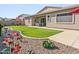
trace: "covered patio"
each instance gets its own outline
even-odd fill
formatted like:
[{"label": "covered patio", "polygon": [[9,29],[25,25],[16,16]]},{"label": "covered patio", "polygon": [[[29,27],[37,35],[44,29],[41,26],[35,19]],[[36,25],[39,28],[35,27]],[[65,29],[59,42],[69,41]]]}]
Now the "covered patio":
[{"label": "covered patio", "polygon": [[46,16],[44,15],[35,15],[31,18],[34,19],[32,21],[32,25],[35,26],[46,26]]}]

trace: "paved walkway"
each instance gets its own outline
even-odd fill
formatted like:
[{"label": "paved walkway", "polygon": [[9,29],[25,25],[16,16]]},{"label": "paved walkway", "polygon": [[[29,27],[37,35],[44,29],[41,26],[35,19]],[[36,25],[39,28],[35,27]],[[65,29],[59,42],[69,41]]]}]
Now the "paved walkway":
[{"label": "paved walkway", "polygon": [[64,30],[64,32],[57,34],[48,38],[51,40],[53,40],[60,43],[70,46],[74,47],[79,49],[79,31],[71,30]]},{"label": "paved walkway", "polygon": [[[49,37],[49,39],[63,44],[74,47],[79,49],[79,31],[73,30],[60,29],[57,30],[61,30],[64,31],[64,32],[57,34],[53,36]],[[54,28],[47,28],[49,29],[56,29]],[[41,28],[45,28],[47,27],[39,27]]]}]

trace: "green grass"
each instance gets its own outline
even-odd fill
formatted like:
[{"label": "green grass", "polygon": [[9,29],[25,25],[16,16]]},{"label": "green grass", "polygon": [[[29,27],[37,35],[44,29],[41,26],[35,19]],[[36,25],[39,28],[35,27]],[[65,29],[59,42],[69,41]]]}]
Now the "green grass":
[{"label": "green grass", "polygon": [[48,37],[56,34],[61,32],[63,31],[57,30],[52,30],[39,28],[36,28],[24,26],[10,26],[13,30],[17,30],[21,31],[23,35],[36,38],[47,38]]}]

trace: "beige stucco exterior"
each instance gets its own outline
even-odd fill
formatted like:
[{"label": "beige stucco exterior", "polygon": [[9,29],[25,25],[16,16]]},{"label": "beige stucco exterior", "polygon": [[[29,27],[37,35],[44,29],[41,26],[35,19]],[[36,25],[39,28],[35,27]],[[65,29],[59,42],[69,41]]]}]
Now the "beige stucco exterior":
[{"label": "beige stucco exterior", "polygon": [[[54,28],[77,29],[79,30],[79,13],[72,13],[71,18],[72,19],[72,22],[57,22],[57,16],[58,14],[65,14],[65,13],[70,13],[74,8],[72,7],[72,8],[67,8],[67,9],[58,9],[58,12],[57,9],[54,8],[45,8],[38,12],[36,15],[32,16],[31,20],[29,24],[27,20],[25,22],[26,25],[28,25],[28,26],[38,26],[38,25],[33,25],[36,24],[35,20],[39,20],[39,23],[43,16],[45,17],[45,20],[46,20],[46,25],[45,25],[46,27],[54,27]],[[67,16],[66,17],[64,15],[63,20],[70,19],[70,18],[69,18],[70,16]],[[48,15],[50,20],[51,19],[51,21],[48,21]],[[43,16],[40,16],[40,15],[43,15]],[[50,11],[52,11],[51,13]],[[40,20],[39,20],[40,19]]]},{"label": "beige stucco exterior", "polygon": [[25,25],[28,26],[32,26],[32,19],[30,17],[29,19],[25,19]]},{"label": "beige stucco exterior", "polygon": [[[73,14],[72,17],[72,22],[70,23],[57,23],[56,21],[54,22],[49,23],[49,22],[46,23],[46,27],[50,27],[59,28],[72,29],[79,29],[79,14]],[[55,20],[56,20],[56,19],[55,18]]]}]

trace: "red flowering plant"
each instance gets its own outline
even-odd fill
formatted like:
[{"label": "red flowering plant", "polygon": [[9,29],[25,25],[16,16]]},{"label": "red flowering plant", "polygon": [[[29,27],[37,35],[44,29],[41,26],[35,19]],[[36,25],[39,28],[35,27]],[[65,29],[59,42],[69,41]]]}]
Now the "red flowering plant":
[{"label": "red flowering plant", "polygon": [[10,53],[17,53],[21,50],[21,46],[19,44],[21,40],[22,37],[18,32],[14,31],[7,36],[8,37],[3,38],[3,43],[10,47]]},{"label": "red flowering plant", "polygon": [[14,31],[13,31],[11,35],[14,36],[16,36],[18,33]]},{"label": "red flowering plant", "polygon": [[16,37],[17,40],[21,39],[23,37],[19,34],[17,34]]},{"label": "red flowering plant", "polygon": [[13,42],[11,39],[12,38],[6,37],[4,39],[3,37],[3,42],[2,43],[6,44],[8,46],[14,43]]},{"label": "red flowering plant", "polygon": [[11,47],[11,52],[14,53],[18,53],[21,49],[22,47],[18,44],[16,44],[12,49]]},{"label": "red flowering plant", "polygon": [[6,37],[4,39],[3,37],[3,42],[4,44],[8,44],[10,38]]},{"label": "red flowering plant", "polygon": [[18,32],[14,31],[15,32],[12,32],[11,36],[16,37],[17,40],[21,39],[22,37]]}]

